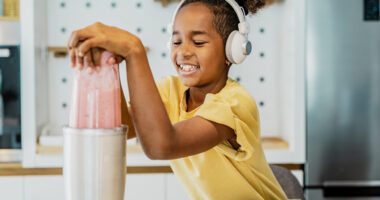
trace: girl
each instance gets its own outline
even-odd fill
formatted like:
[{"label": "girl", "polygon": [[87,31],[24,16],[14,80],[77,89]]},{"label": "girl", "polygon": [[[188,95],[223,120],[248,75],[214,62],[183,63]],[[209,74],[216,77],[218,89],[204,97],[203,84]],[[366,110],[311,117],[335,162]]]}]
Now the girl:
[{"label": "girl", "polygon": [[[68,44],[72,65],[87,63],[96,66],[99,62],[99,54],[104,50],[112,52],[117,57],[108,62],[118,63],[125,59],[130,100],[130,106],[123,111],[123,118],[131,119],[127,122],[130,128],[129,139],[137,134],[147,156],[152,159],[169,159],[172,169],[193,199],[237,200],[244,199],[286,199],[285,195],[268,166],[260,142],[260,130],[258,113],[254,100],[238,83],[228,78],[228,74],[231,64],[224,51],[228,35],[236,29],[239,21],[236,13],[228,3],[223,0],[185,0],[181,5],[175,17],[171,41],[171,59],[179,76],[168,77],[156,85],[152,75],[144,47],[139,38],[127,31],[97,23],[88,27],[73,32]],[[246,11],[254,13],[265,4],[260,0],[240,0],[239,5]]]}]

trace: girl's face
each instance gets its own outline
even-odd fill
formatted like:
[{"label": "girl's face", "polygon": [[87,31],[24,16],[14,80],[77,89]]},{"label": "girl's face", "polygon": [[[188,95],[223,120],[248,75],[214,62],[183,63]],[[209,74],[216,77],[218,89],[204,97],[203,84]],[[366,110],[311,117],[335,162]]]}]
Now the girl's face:
[{"label": "girl's face", "polygon": [[227,77],[228,68],[225,63],[226,59],[224,50],[224,46],[222,38],[213,26],[213,21],[214,17],[210,9],[201,3],[192,3],[183,7],[178,13],[174,22],[171,49],[171,59],[184,85],[190,87],[203,87],[212,86],[222,79],[226,79]]}]

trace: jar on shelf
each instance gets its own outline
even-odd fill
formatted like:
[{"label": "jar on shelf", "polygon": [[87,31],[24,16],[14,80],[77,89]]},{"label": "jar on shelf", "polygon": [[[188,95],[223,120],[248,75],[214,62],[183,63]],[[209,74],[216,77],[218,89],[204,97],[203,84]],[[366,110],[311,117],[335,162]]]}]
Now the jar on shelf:
[{"label": "jar on shelf", "polygon": [[19,15],[19,0],[0,0],[0,2],[3,1],[3,15],[6,17],[18,17]]}]

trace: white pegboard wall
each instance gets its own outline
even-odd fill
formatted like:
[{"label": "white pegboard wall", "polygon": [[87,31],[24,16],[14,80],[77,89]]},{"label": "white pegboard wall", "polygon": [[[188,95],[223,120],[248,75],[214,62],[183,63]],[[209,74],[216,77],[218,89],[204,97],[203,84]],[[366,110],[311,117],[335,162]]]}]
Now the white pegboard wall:
[{"label": "white pegboard wall", "polygon": [[250,92],[255,99],[260,112],[262,135],[265,136],[278,136],[281,132],[279,125],[280,117],[279,119],[279,114],[281,106],[281,101],[279,97],[279,68],[282,67],[280,62],[279,41],[281,38],[281,29],[279,25],[281,22],[281,5],[275,4],[264,9],[260,10],[254,15],[249,15],[247,19],[249,20],[251,27],[251,31],[249,37],[253,46],[253,53],[240,65],[232,66],[231,71],[232,77],[240,79],[240,83]]},{"label": "white pegboard wall", "polygon": [[[46,0],[47,6],[47,46],[65,46],[72,31],[86,26],[98,21],[124,29],[140,37],[143,42],[149,49],[148,56],[151,67],[156,79],[175,73],[170,60],[170,56],[166,44],[169,38],[166,29],[168,23],[177,4],[173,3],[166,7],[152,0],[73,0]],[[294,48],[282,45],[283,36],[297,30],[291,30],[283,24],[285,20],[293,20],[289,18],[284,14],[295,11],[288,8],[285,12],[283,3],[276,3],[259,11],[256,15],[246,17],[251,25],[251,32],[249,37],[253,45],[253,54],[249,56],[243,64],[231,68],[230,76],[238,80],[252,95],[256,100],[260,112],[262,136],[282,136],[289,134],[282,124],[287,122],[287,114],[282,113],[284,106],[289,106],[284,99],[289,99],[286,92],[282,90],[288,86],[291,91],[295,81],[287,76],[283,77],[282,71],[295,66],[286,66],[286,59],[296,59],[294,54],[283,56],[287,48]],[[49,84],[49,109],[49,123],[58,126],[67,124],[71,91],[72,71],[69,67],[69,58],[55,58],[50,54],[48,58]],[[295,2],[298,0],[287,0],[287,2]],[[290,91],[288,95],[293,95]],[[291,108],[286,109],[291,112]]]},{"label": "white pegboard wall", "polygon": [[166,30],[167,25],[175,8],[176,4],[169,4],[164,10],[160,3],[151,1],[133,0],[128,1],[120,0],[80,0],[76,1],[72,0],[48,0],[48,46],[66,46],[69,37],[72,31],[85,27],[99,21],[103,23],[124,29],[138,36],[149,50],[149,59],[155,77],[160,77],[159,74],[171,74],[175,72],[170,66],[169,53],[166,44],[168,37]]}]

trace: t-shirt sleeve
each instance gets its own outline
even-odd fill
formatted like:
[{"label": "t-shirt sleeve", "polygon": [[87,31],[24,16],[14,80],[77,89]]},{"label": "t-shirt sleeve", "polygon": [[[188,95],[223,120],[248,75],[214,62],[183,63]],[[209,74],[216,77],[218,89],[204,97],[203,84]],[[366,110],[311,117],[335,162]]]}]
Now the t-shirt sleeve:
[{"label": "t-shirt sleeve", "polygon": [[[169,86],[169,82],[168,78],[164,78],[155,82],[161,98],[165,105],[169,95],[169,89],[168,84]],[[126,99],[128,107],[130,107],[130,99],[129,95],[125,97],[127,98]]]},{"label": "t-shirt sleeve", "polygon": [[240,99],[233,102],[228,102],[220,96],[213,94],[208,94],[205,99],[204,103],[199,109],[195,115],[216,123],[225,125],[233,129],[236,135],[236,139],[240,147],[236,150],[226,141],[223,142],[216,146],[216,150],[235,160],[239,161],[243,161],[248,159],[252,156],[255,149],[254,148],[259,141],[259,124],[257,116],[254,116],[257,114],[253,103],[246,100],[242,100]]}]

